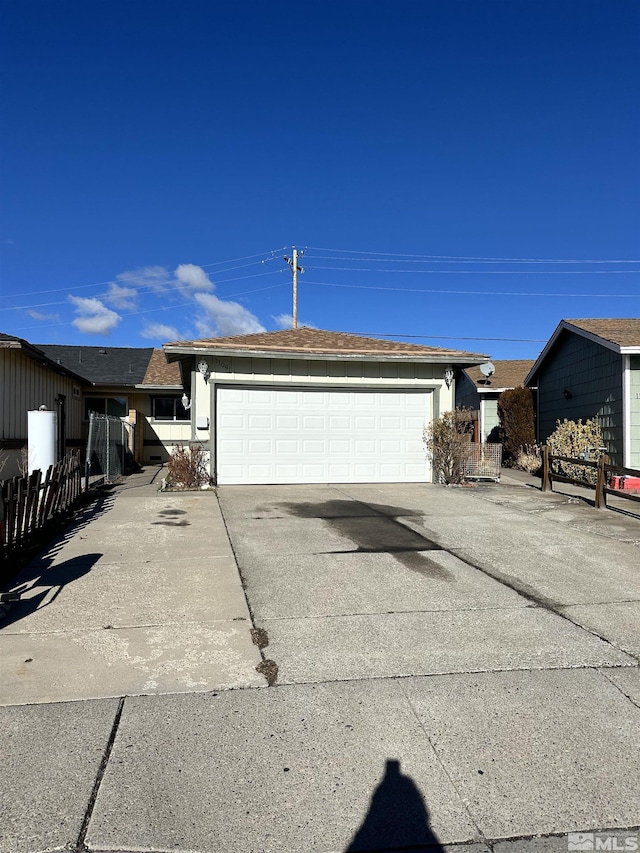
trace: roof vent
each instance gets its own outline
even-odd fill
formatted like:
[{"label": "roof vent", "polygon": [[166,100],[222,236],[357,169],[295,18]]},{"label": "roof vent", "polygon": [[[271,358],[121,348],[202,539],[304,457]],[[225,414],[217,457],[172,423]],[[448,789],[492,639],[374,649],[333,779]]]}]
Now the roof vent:
[{"label": "roof vent", "polygon": [[99,349],[99,354],[103,355],[107,355],[107,350],[103,349]]}]

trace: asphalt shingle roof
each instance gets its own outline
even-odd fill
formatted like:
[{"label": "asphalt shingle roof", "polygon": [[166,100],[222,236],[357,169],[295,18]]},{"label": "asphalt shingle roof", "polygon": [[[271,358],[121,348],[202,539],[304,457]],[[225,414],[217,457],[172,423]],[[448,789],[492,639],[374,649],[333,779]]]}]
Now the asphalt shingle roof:
[{"label": "asphalt shingle roof", "polygon": [[483,375],[478,366],[466,368],[465,372],[469,378],[478,388],[487,390],[505,388],[514,388],[523,385],[526,377],[534,364],[534,360],[496,360],[492,362],[495,368],[495,373],[488,379]]},{"label": "asphalt shingle roof", "polygon": [[594,318],[590,319],[571,319],[565,320],[566,323],[600,337],[621,347],[633,347],[640,346],[640,318],[601,318],[603,319]]},{"label": "asphalt shingle roof", "polygon": [[20,350],[35,361],[51,370],[61,375],[65,375],[82,384],[86,381],[80,373],[50,357],[50,355],[44,352],[44,348],[36,346],[32,344],[24,339],[4,333],[0,333],[0,349],[16,349]]},{"label": "asphalt shingle roof", "polygon": [[394,355],[448,357],[468,357],[473,360],[486,358],[486,356],[459,350],[450,350],[441,348],[373,338],[350,334],[302,327],[297,329],[176,342],[168,343],[165,347],[186,347],[205,350],[217,349],[264,352],[277,352],[314,353],[325,355]]},{"label": "asphalt shingle roof", "polygon": [[143,382],[154,348],[88,347],[84,346],[52,345],[37,345],[51,360],[73,371],[95,385],[103,385],[134,386]]},{"label": "asphalt shingle roof", "polygon": [[144,385],[163,386],[167,386],[176,385],[181,386],[182,382],[178,363],[167,363],[166,356],[162,349],[154,349],[151,356],[142,384]]}]

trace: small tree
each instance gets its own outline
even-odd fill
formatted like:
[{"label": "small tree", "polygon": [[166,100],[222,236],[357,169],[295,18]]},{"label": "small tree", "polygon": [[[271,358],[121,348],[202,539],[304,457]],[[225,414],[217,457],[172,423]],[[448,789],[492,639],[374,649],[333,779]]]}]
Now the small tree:
[{"label": "small tree", "polygon": [[[603,436],[597,418],[584,421],[570,421],[566,419],[562,422],[557,421],[555,430],[547,440],[547,444],[551,454],[573,458],[583,458],[595,461],[599,452],[604,452]],[[595,484],[597,479],[597,472],[592,468],[559,461],[554,463],[557,472],[566,476],[582,480],[591,485]]]},{"label": "small tree", "polygon": [[535,426],[533,396],[530,388],[518,387],[501,392],[497,403],[500,422],[499,434],[506,458],[516,459],[521,449],[525,446],[535,445]]},{"label": "small tree", "polygon": [[425,429],[424,438],[427,451],[432,461],[434,472],[439,482],[446,484],[460,484],[464,478],[464,464],[467,457],[468,449],[473,432],[473,421],[471,411],[467,409],[457,409],[445,413],[439,418],[435,420]]}]

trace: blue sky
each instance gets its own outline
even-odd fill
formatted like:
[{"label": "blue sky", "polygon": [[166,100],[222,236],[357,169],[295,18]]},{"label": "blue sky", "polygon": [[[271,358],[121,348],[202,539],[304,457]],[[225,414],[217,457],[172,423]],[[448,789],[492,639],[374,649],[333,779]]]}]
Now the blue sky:
[{"label": "blue sky", "polygon": [[640,317],[640,4],[635,0],[384,0],[323,0],[319,2],[43,2],[4,0],[0,6],[2,169],[0,330],[37,342],[146,347],[170,340],[283,328],[291,315],[291,274],[282,256],[306,247],[299,284],[299,320],[321,328],[385,336],[490,354],[494,358],[535,358],[561,317]]}]

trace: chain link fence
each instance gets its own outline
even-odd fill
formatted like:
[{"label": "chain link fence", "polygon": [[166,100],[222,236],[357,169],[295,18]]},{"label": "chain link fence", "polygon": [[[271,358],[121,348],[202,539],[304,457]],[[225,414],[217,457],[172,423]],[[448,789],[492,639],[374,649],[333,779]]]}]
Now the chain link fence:
[{"label": "chain link fence", "polygon": [[466,450],[462,466],[465,479],[491,479],[499,482],[501,473],[502,453],[502,445],[493,443],[470,443]]},{"label": "chain link fence", "polygon": [[133,465],[134,432],[135,426],[116,417],[98,414],[91,412],[87,445],[86,468],[87,487],[100,482],[112,483]]}]

